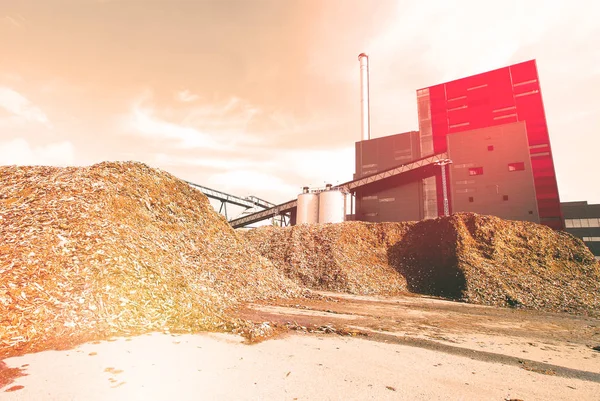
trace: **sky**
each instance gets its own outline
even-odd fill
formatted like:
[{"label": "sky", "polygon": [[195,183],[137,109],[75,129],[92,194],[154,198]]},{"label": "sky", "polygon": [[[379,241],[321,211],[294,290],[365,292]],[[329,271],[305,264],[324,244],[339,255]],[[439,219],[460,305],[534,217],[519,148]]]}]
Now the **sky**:
[{"label": "sky", "polygon": [[239,196],[254,195],[278,204],[294,198],[305,185],[317,187],[351,180],[354,169],[354,143],[361,139],[359,53],[370,54],[371,134],[374,138],[418,129],[416,89],[532,59],[537,61],[561,201],[585,200],[600,204],[600,185],[595,181],[600,135],[600,3],[582,0],[457,1],[411,0],[0,0],[0,164],[82,166],[104,161],[135,160],[167,171],[180,178]]}]

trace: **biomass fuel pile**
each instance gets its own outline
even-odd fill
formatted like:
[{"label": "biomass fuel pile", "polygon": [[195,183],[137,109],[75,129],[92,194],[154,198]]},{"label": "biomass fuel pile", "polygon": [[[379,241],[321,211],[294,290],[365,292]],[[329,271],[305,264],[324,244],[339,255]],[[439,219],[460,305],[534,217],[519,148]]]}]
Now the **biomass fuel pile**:
[{"label": "biomass fuel pile", "polygon": [[222,217],[215,212],[203,194],[169,174],[138,163],[103,163],[85,168],[21,167],[0,167],[0,353],[64,346],[87,339],[155,331],[229,330],[237,324],[228,309],[242,301],[299,295],[300,289],[269,262],[247,246]]},{"label": "biomass fuel pile", "polygon": [[268,258],[289,277],[301,285],[316,289],[341,291],[357,294],[389,294],[406,289],[411,292],[439,296],[487,305],[524,307],[542,310],[600,314],[600,269],[589,249],[578,239],[564,232],[557,232],[545,226],[527,222],[506,221],[495,217],[466,213],[459,213],[449,217],[408,223],[380,223],[348,222],[340,224],[304,225],[285,228],[263,227],[246,232],[245,237],[264,256]]},{"label": "biomass fuel pile", "polygon": [[390,249],[390,262],[409,280],[409,289],[415,292],[427,293],[461,299],[472,303],[502,306],[519,306],[541,310],[600,313],[600,267],[593,255],[583,242],[567,233],[555,231],[546,226],[528,222],[508,221],[495,217],[468,213],[416,223],[403,239]]},{"label": "biomass fuel pile", "polygon": [[360,222],[346,222],[337,224],[300,225],[286,228],[272,227],[268,226],[250,230],[244,233],[245,238],[264,256],[268,258],[288,277],[292,279],[300,285],[319,290],[334,291],[365,295],[392,295],[407,292],[407,281],[388,261],[388,250],[405,236],[407,231],[414,223],[381,223],[375,224]]},{"label": "biomass fuel pile", "polygon": [[202,193],[167,173],[139,163],[103,163],[83,168],[26,167],[0,166],[0,356],[49,348],[67,347],[87,340],[155,331],[190,332],[205,330],[232,330],[252,335],[253,325],[236,318],[236,308],[241,302],[303,296],[308,288],[352,293],[391,295],[406,292],[435,295],[481,304],[524,307],[555,311],[600,312],[600,270],[593,256],[580,240],[537,224],[505,221],[494,217],[465,214],[414,223],[378,223],[351,222],[283,228],[265,227],[238,234],[213,208]]}]

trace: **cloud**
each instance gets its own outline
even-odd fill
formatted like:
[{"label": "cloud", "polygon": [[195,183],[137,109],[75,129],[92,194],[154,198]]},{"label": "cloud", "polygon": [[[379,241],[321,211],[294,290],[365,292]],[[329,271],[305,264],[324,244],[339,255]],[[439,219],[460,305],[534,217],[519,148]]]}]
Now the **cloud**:
[{"label": "cloud", "polygon": [[74,148],[71,142],[67,141],[52,143],[41,146],[31,146],[24,138],[17,138],[10,141],[0,143],[0,165],[44,165],[63,166],[72,165],[74,162]]},{"label": "cloud", "polygon": [[224,100],[195,105],[187,109],[180,110],[183,116],[182,123],[196,126],[206,131],[217,134],[222,142],[232,145],[239,143],[249,143],[256,142],[257,138],[254,138],[249,132],[249,125],[261,112],[259,108],[254,106],[240,98],[235,96],[232,96]]},{"label": "cloud", "polygon": [[235,97],[231,97],[225,102],[208,103],[178,108],[162,108],[156,105],[151,92],[146,92],[137,100],[133,104],[131,112],[127,119],[126,131],[147,138],[162,142],[161,146],[174,149],[185,149],[230,150],[235,146],[261,143],[261,139],[252,135],[248,131],[248,125],[257,113],[258,109]]},{"label": "cloud", "polygon": [[[264,151],[247,154],[248,159],[242,162],[229,159],[223,160],[222,166],[226,171],[208,176],[207,181],[211,187],[240,196],[255,195],[276,203],[287,201],[296,197],[302,186],[319,187],[324,187],[325,183],[339,184],[351,180],[354,167],[354,154],[352,148],[341,148],[330,150],[290,149],[279,149],[274,152]],[[232,164],[228,165],[231,160]]]},{"label": "cloud", "polygon": [[282,148],[274,150],[256,148],[244,151],[242,156],[234,153],[222,156],[218,154],[191,156],[182,155],[174,152],[167,153],[163,152],[154,154],[153,164],[168,171],[189,171],[182,178],[186,176],[191,181],[239,196],[256,195],[276,203],[286,201],[295,197],[302,186],[324,187],[325,183],[337,184],[351,180],[354,169],[354,149],[349,147],[327,150]]},{"label": "cloud", "polygon": [[26,21],[26,20],[21,14],[17,14],[15,15],[6,15],[1,19],[4,21],[9,24],[13,27],[17,28],[21,28]]},{"label": "cloud", "polygon": [[9,16],[5,16],[4,19],[14,26],[18,28],[21,27],[21,24],[15,19]]},{"label": "cloud", "polygon": [[209,182],[216,188],[226,191],[231,191],[236,193],[243,192],[254,195],[269,191],[293,194],[300,190],[292,185],[288,184],[275,174],[249,170],[239,170],[235,171],[226,172],[213,175],[209,178]]},{"label": "cloud", "polygon": [[[349,147],[329,150],[297,149],[279,149],[273,152],[263,149],[245,152],[243,158],[231,154],[220,158],[216,155],[191,157],[162,153],[155,153],[154,162],[158,165],[176,167],[203,167],[228,172],[243,170],[263,174],[273,174],[288,178],[292,176],[302,185],[321,186],[326,182],[339,183],[351,180],[354,167],[354,148]],[[253,182],[246,182],[247,187],[252,187]]]},{"label": "cloud", "polygon": [[188,102],[192,102],[198,100],[200,97],[198,95],[191,93],[188,89],[181,91],[178,92],[176,97],[179,101],[187,103]]},{"label": "cloud", "polygon": [[[415,57],[425,66],[433,67],[438,75],[434,82],[418,83],[419,87],[437,83],[501,67],[508,64],[515,53],[524,46],[538,43],[550,32],[556,29],[561,22],[570,3],[562,0],[550,2],[535,0],[525,2],[517,0],[508,0],[500,2],[483,2],[475,0],[461,0],[452,3],[442,0],[431,0],[426,7],[418,2],[409,5],[399,0],[394,23],[370,42],[369,51],[376,57],[387,61],[391,59],[403,61],[397,69],[399,63],[387,64],[397,68],[396,74],[402,73],[402,65],[411,64]],[[389,76],[395,71],[386,71]]]},{"label": "cloud", "polygon": [[174,141],[176,146],[180,148],[195,148],[218,149],[223,148],[214,138],[192,127],[177,124],[157,118],[152,110],[136,106],[132,112],[131,123],[136,132],[148,138],[167,141]]},{"label": "cloud", "polygon": [[180,156],[176,156],[163,153],[158,153],[154,155],[154,162],[162,166],[179,166],[202,167],[223,170],[246,169],[256,165],[256,163],[248,160],[229,157],[227,158],[220,158],[213,156],[209,157],[203,156],[192,157]]},{"label": "cloud", "polygon": [[24,96],[10,88],[4,87],[0,87],[0,107],[19,119],[24,121],[40,123],[51,128],[51,124],[45,113],[37,106]]},{"label": "cloud", "polygon": [[304,181],[301,185],[318,186],[324,186],[324,183],[329,183],[336,184],[351,180],[354,169],[354,162],[355,156],[353,147],[342,148],[327,150],[298,149],[278,151],[270,162],[266,163],[267,167],[284,174],[288,176],[292,174]]}]

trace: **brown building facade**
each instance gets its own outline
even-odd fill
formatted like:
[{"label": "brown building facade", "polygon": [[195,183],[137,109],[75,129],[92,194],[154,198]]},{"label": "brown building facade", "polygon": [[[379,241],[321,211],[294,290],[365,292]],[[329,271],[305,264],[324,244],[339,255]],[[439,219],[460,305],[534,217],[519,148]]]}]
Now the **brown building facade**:
[{"label": "brown building facade", "polygon": [[[374,222],[389,221],[414,221],[422,219],[422,182],[407,181],[398,181],[395,185],[359,190],[356,194],[356,211],[355,216],[357,220]],[[418,132],[412,131],[406,133],[389,136],[356,143],[356,171],[353,178],[357,179],[375,174],[395,167],[399,165],[409,163],[420,158],[419,139]]]}]

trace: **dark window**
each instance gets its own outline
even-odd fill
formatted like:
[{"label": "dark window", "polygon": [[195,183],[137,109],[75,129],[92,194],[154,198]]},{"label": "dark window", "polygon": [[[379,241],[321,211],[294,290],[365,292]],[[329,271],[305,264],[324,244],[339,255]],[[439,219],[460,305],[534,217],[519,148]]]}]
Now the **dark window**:
[{"label": "dark window", "polygon": [[508,195],[503,195],[503,199],[504,201],[508,201]]},{"label": "dark window", "polygon": [[494,146],[492,145],[490,145],[487,147],[488,151],[493,151],[494,150]]},{"label": "dark window", "polygon": [[524,162],[518,162],[514,163],[509,163],[508,165],[508,169],[510,172],[517,171],[521,171],[525,170],[525,167]]},{"label": "dark window", "polygon": [[472,203],[473,201],[474,203],[474,198],[472,197],[467,198],[470,200],[468,201]]},{"label": "dark window", "polygon": [[527,212],[531,215],[533,214],[533,211],[531,211]]},{"label": "dark window", "polygon": [[470,176],[483,175],[483,167],[475,167],[473,168],[469,168],[469,174]]}]

